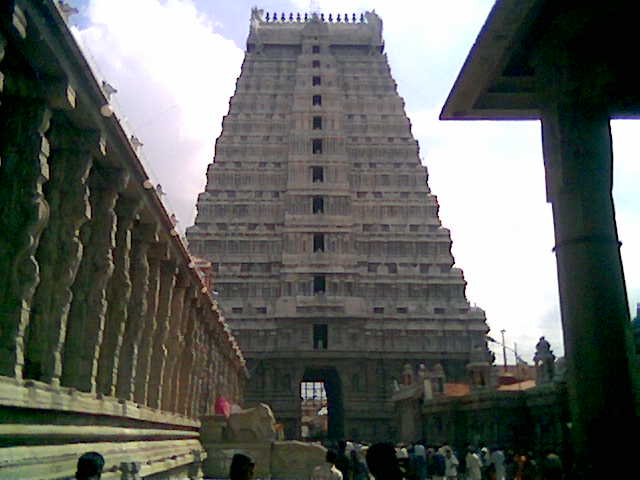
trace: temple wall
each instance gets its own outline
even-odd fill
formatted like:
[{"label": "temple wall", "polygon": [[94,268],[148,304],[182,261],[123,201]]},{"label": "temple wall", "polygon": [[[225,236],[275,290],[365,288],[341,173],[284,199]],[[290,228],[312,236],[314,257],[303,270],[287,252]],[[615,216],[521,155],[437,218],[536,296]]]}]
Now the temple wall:
[{"label": "temple wall", "polygon": [[78,455],[95,449],[107,460],[105,478],[197,478],[204,453],[199,438],[199,416],[212,413],[218,395],[240,404],[247,375],[244,359],[217,305],[206,286],[137,155],[136,148],[122,126],[53,1],[9,1],[0,11],[0,294],[0,478],[61,478],[73,476]]},{"label": "temple wall", "polygon": [[422,437],[428,444],[439,445],[446,442],[463,452],[468,442],[478,446],[482,444],[489,446],[496,445],[524,452],[531,451],[538,456],[547,448],[553,448],[565,459],[571,455],[568,447],[570,433],[567,391],[565,383],[552,383],[522,391],[503,391],[487,390],[460,397],[441,397],[426,401],[421,408]]}]

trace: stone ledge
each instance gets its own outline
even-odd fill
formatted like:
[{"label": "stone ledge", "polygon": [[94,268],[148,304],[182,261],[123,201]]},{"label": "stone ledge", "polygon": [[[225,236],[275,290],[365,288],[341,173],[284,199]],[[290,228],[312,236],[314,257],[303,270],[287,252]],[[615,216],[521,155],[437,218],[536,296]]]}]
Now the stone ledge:
[{"label": "stone ledge", "polygon": [[200,426],[199,420],[192,419],[181,415],[145,407],[132,402],[120,400],[114,397],[100,397],[99,395],[81,392],[71,388],[57,387],[41,382],[28,380],[20,381],[7,377],[0,376],[0,406],[50,410],[69,412],[75,412],[120,417],[157,423],[196,428]]},{"label": "stone ledge", "polygon": [[106,462],[102,479],[121,479],[121,463],[136,463],[142,477],[198,462],[206,456],[198,440],[175,440],[173,441],[117,442],[77,443],[72,445],[15,447],[0,449],[0,479],[33,479],[50,480],[70,477],[74,477],[77,458],[83,453],[89,451],[101,452]]},{"label": "stone ledge", "polygon": [[172,439],[198,439],[198,431],[190,431],[167,429],[134,428],[101,426],[57,425],[0,424],[0,439],[14,440],[17,444],[21,439],[27,439],[41,443],[58,440],[93,441],[149,440]]}]

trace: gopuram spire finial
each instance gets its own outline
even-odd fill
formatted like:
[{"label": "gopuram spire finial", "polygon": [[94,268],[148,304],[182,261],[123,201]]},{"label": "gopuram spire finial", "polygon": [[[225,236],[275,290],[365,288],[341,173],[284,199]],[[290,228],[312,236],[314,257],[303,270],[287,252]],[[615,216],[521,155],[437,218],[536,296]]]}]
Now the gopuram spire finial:
[{"label": "gopuram spire finial", "polygon": [[309,10],[311,14],[315,13],[319,14],[320,12],[320,4],[319,0],[310,0],[309,3]]}]

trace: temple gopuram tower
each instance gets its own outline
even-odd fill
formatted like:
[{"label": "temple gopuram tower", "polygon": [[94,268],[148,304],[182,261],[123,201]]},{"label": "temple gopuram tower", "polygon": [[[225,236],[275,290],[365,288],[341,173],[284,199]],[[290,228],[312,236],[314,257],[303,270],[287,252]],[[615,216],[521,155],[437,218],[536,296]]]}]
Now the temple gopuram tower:
[{"label": "temple gopuram tower", "polygon": [[248,362],[251,377],[246,390],[246,401],[270,403],[288,438],[300,438],[301,382],[324,382],[328,403],[328,436],[370,441],[394,439],[395,429],[390,397],[405,365],[444,368],[448,381],[463,380],[473,348],[486,348],[485,312],[466,301],[464,273],[453,265],[450,234],[439,222],[437,198],[429,192],[427,169],[420,163],[419,150],[383,50],[382,20],[370,11],[358,17],[306,15],[272,16],[254,8],[244,63],[207,176],[206,190],[198,197],[196,223],[186,231],[192,254],[212,262],[219,301]]}]

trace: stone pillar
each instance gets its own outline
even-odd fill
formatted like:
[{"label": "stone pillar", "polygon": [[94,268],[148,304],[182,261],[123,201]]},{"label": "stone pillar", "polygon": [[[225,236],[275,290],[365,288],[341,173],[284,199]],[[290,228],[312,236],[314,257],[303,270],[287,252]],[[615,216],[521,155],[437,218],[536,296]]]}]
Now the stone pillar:
[{"label": "stone pillar", "polygon": [[116,393],[119,398],[125,400],[134,400],[138,363],[139,348],[147,314],[150,268],[149,269],[148,251],[152,243],[158,242],[157,225],[140,223],[134,226],[132,234],[132,252],[130,270],[132,285],[132,290],[128,307],[128,313],[120,355]]},{"label": "stone pillar", "polygon": [[[563,11],[555,22],[547,26],[532,57],[538,82],[547,195],[553,211],[558,282],[567,369],[567,385],[571,418],[574,464],[571,478],[589,479],[627,476],[628,466],[621,462],[612,463],[602,456],[602,439],[614,437],[621,429],[633,430],[637,425],[637,413],[634,398],[634,373],[629,311],[612,195],[613,156],[610,123],[609,98],[618,97],[615,72],[608,71],[610,51],[589,48],[598,41],[583,34],[590,29],[565,27],[584,22],[583,10],[570,8]],[[632,442],[623,442],[615,453],[620,458],[633,458],[635,448]]]},{"label": "stone pillar", "polygon": [[147,391],[151,358],[155,346],[154,340],[157,323],[156,317],[158,309],[159,296],[160,292],[160,274],[161,262],[167,258],[168,252],[166,243],[156,243],[149,251],[148,259],[149,263],[149,286],[147,296],[147,308],[145,319],[144,327],[140,341],[136,374],[135,400],[138,404],[147,405]]},{"label": "stone pillar", "polygon": [[202,315],[202,308],[199,308],[197,322],[194,329],[192,352],[193,352],[191,370],[192,381],[191,385],[189,401],[187,409],[187,415],[190,417],[195,417],[199,416],[198,406],[199,394],[201,388],[201,384],[203,376],[203,365],[202,360],[204,352],[202,343],[203,331],[202,333],[204,319]]},{"label": "stone pillar", "polygon": [[165,368],[167,362],[168,342],[167,336],[175,334],[170,330],[171,324],[170,320],[172,311],[173,295],[175,289],[177,269],[175,261],[171,260],[166,260],[161,263],[159,300],[157,312],[157,327],[155,333],[154,346],[151,358],[151,369],[149,373],[148,392],[148,405],[154,408],[160,408],[163,402],[163,384]]},{"label": "stone pillar", "polygon": [[[578,478],[595,478],[601,474],[612,475],[611,462],[601,455],[602,439],[615,437],[622,428],[633,428],[636,419],[632,389],[632,374],[630,366],[631,339],[629,329],[629,313],[612,198],[612,144],[607,110],[576,100],[568,103],[551,105],[545,109],[542,121],[542,130],[548,198],[553,208],[558,278],[566,357],[568,368],[568,386]],[[631,450],[617,451],[621,458],[630,458]]]},{"label": "stone pillar", "polygon": [[[206,400],[204,400],[204,415],[210,415],[214,413],[215,401],[216,397],[215,392],[215,352],[216,346],[214,338],[214,330],[213,327],[208,331],[207,342],[208,342],[206,372],[207,370],[206,379]],[[211,316],[215,317],[210,321],[212,326],[216,321],[214,312]]]},{"label": "stone pillar", "polygon": [[191,392],[193,377],[193,368],[192,370],[194,351],[193,353],[195,325],[197,321],[198,299],[198,291],[192,287],[192,291],[187,308],[187,314],[182,329],[184,341],[179,359],[179,365],[176,372],[178,379],[176,392],[178,401],[177,411],[187,416],[189,409],[189,404],[191,397]]},{"label": "stone pillar", "polygon": [[168,411],[176,412],[177,410],[175,391],[175,376],[176,366],[178,362],[178,354],[182,340],[181,328],[185,314],[185,298],[187,294],[187,287],[186,278],[183,272],[179,272],[177,276],[171,303],[170,324],[169,329],[170,333],[167,338],[167,350],[166,365],[163,374],[162,389],[162,409]]},{"label": "stone pillar", "polygon": [[[5,52],[6,40],[3,36],[1,32],[0,33],[0,64],[4,58]],[[4,75],[2,71],[0,69],[0,95],[2,94],[4,87]],[[1,157],[0,156],[0,166],[2,163]],[[1,106],[1,102],[0,100],[0,104]]]},{"label": "stone pillar", "polygon": [[72,288],[83,254],[83,247],[79,238],[80,228],[91,216],[87,181],[92,163],[92,153],[100,149],[100,135],[96,132],[76,130],[61,121],[54,120],[51,135],[50,181],[43,188],[50,210],[49,222],[41,237],[36,256],[40,273],[40,281],[34,296],[27,340],[27,358],[25,369],[26,377],[59,385],[62,372],[62,352],[72,298]]},{"label": "stone pillar", "polygon": [[[211,357],[211,380],[212,384],[211,389],[211,397],[214,404],[220,394],[220,391],[218,381],[219,371],[221,367],[222,359],[220,353],[221,343],[220,326],[216,320],[213,325],[212,336],[211,340],[212,344]],[[215,404],[212,408],[215,410]],[[219,316],[219,313],[215,314]]]},{"label": "stone pillar", "polygon": [[116,217],[114,210],[118,194],[128,183],[128,173],[123,170],[99,167],[95,165],[91,171],[88,182],[90,192],[91,220],[83,225],[80,235],[83,251],[82,260],[72,288],[73,298],[68,318],[66,337],[64,348],[61,384],[65,386],[74,387],[82,391],[95,392],[98,358],[104,326],[104,319],[107,305],[106,292],[108,282],[113,272],[112,250],[115,245]]},{"label": "stone pillar", "polygon": [[0,113],[0,230],[0,318],[0,374],[21,379],[24,362],[24,338],[29,319],[32,298],[39,280],[39,273],[35,255],[39,240],[48,216],[48,207],[43,195],[42,187],[49,175],[47,160],[49,155],[49,145],[45,135],[49,127],[51,113],[43,101],[10,97],[3,97]]},{"label": "stone pillar", "polygon": [[101,395],[114,396],[118,376],[119,360],[124,331],[128,316],[128,306],[130,299],[132,287],[130,275],[132,226],[142,206],[142,198],[131,199],[120,195],[117,202],[115,210],[117,218],[116,247],[113,251],[114,272],[109,283],[107,294],[108,302],[103,339],[98,365],[97,390]]}]

